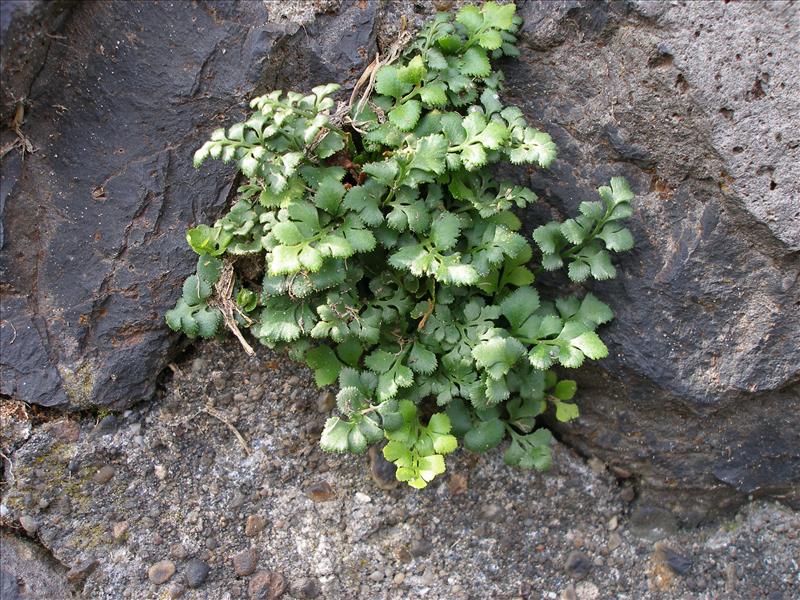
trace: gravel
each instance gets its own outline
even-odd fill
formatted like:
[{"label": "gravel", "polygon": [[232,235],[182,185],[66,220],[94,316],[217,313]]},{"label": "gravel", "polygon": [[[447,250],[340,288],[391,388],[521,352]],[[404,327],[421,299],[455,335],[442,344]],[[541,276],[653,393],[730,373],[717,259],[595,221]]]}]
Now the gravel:
[{"label": "gravel", "polygon": [[[76,580],[82,599],[103,600],[173,597],[236,600],[250,598],[409,599],[419,598],[451,600],[533,598],[660,600],[788,598],[799,597],[800,515],[779,504],[753,501],[731,520],[683,530],[664,508],[629,503],[620,496],[624,489],[608,469],[590,466],[568,448],[556,444],[552,471],[540,474],[505,467],[500,450],[479,456],[460,452],[448,460],[448,472],[423,491],[389,484],[379,452],[359,457],[321,453],[316,440],[327,416],[318,410],[319,393],[308,370],[266,349],[248,359],[234,343],[208,342],[180,364],[159,398],[119,415],[114,432],[97,437],[92,416],[75,416],[36,423],[28,440],[12,456],[15,480],[3,490],[2,517],[22,537],[21,516],[38,524],[35,536],[63,569],[82,573]],[[95,477],[105,467],[113,467],[114,475],[102,484]],[[217,389],[215,372],[225,372],[223,391]],[[156,465],[164,467],[165,478],[155,476]],[[241,433],[246,450],[230,427]]]}]

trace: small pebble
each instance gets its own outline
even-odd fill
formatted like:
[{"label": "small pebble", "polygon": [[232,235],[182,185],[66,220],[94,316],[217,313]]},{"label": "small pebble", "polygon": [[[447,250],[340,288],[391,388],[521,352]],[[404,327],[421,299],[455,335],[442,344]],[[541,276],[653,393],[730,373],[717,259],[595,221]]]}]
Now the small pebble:
[{"label": "small pebble", "polygon": [[116,416],[112,414],[108,414],[100,420],[94,430],[95,433],[102,436],[111,434],[117,429],[118,423]]},{"label": "small pebble", "polygon": [[112,535],[114,540],[118,542],[123,540],[126,536],[129,526],[128,521],[122,521],[114,524],[112,530]]},{"label": "small pebble", "polygon": [[384,458],[380,449],[376,445],[369,448],[370,470],[370,475],[378,488],[385,490],[391,490],[396,488],[399,483],[395,476],[396,470],[396,466]]},{"label": "small pebble", "polygon": [[684,576],[690,572],[693,562],[691,559],[679,553],[662,543],[655,544],[655,559],[667,565],[670,570],[677,575]]},{"label": "small pebble", "polygon": [[159,464],[154,466],[154,473],[156,477],[157,478],[162,481],[166,478],[167,474],[167,472],[166,468],[162,465]]},{"label": "small pebble", "polygon": [[115,469],[109,465],[105,465],[98,470],[93,477],[94,482],[98,484],[105,484],[113,478],[115,474]]},{"label": "small pebble", "polygon": [[321,591],[316,580],[311,578],[302,578],[292,585],[290,592],[293,597],[302,600],[311,600],[320,596]]},{"label": "small pebble", "polygon": [[334,394],[329,391],[324,391],[319,394],[317,401],[317,408],[318,412],[323,413],[328,413],[332,410],[335,405],[335,398]]},{"label": "small pebble", "polygon": [[335,497],[334,490],[328,482],[324,481],[320,481],[312,484],[306,489],[306,496],[314,502],[325,502],[331,500]]},{"label": "small pebble", "polygon": [[609,536],[607,547],[610,552],[618,548],[622,543],[622,538],[620,534],[616,532],[612,532]]},{"label": "small pebble", "polygon": [[258,571],[251,579],[248,585],[248,595],[250,600],[275,600],[283,594],[286,588],[285,578],[277,572],[263,571]]},{"label": "small pebble", "polygon": [[256,535],[262,531],[266,527],[266,522],[264,518],[260,516],[256,515],[251,515],[247,517],[244,534],[247,536],[252,537]]},{"label": "small pebble", "polygon": [[360,503],[370,503],[372,499],[371,498],[371,497],[361,492],[356,492],[355,496],[355,500]]},{"label": "small pebble", "polygon": [[586,554],[580,551],[574,550],[568,556],[565,565],[565,570],[568,574],[577,579],[581,579],[588,574],[592,567],[592,562]]},{"label": "small pebble", "polygon": [[170,548],[169,555],[173,558],[177,560],[181,560],[187,557],[188,554],[184,546],[180,543],[175,543]]},{"label": "small pebble", "polygon": [[629,503],[633,501],[635,497],[635,493],[633,487],[627,486],[621,490],[620,494],[620,498],[625,502]]},{"label": "small pebble", "polygon": [[35,518],[28,515],[22,515],[19,519],[20,524],[25,531],[30,535],[35,534],[39,527],[39,523]]},{"label": "small pebble", "polygon": [[410,546],[409,551],[412,556],[417,558],[422,557],[429,554],[433,548],[432,542],[422,539],[424,540],[414,540]]},{"label": "small pebble", "polygon": [[199,588],[206,580],[210,571],[210,567],[204,562],[198,559],[192,559],[187,564],[184,570],[187,584],[190,588]]},{"label": "small pebble", "polygon": [[258,559],[258,554],[256,550],[252,548],[250,548],[235,555],[232,560],[234,570],[237,575],[244,577],[252,574],[256,570]]},{"label": "small pebble", "polygon": [[148,579],[153,583],[157,585],[163,584],[172,577],[176,570],[175,565],[172,561],[166,560],[162,560],[152,565],[148,570]]},{"label": "small pebble", "polygon": [[569,584],[562,592],[560,596],[560,600],[577,600],[577,596],[575,588],[573,584]]}]

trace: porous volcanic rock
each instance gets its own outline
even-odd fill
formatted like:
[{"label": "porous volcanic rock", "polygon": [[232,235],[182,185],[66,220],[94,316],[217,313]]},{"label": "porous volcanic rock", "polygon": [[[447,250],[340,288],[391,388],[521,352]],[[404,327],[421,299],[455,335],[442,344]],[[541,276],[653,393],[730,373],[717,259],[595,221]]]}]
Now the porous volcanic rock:
[{"label": "porous volcanic rock", "polygon": [[[520,60],[507,62],[504,101],[520,105],[533,123],[552,134],[561,154],[549,170],[518,171],[543,200],[524,215],[528,232],[545,219],[567,217],[613,175],[626,175],[637,194],[631,226],[638,246],[619,260],[617,280],[585,286],[611,304],[618,318],[602,332],[610,348],[610,358],[578,372],[582,418],[569,425],[555,424],[563,441],[636,480],[641,504],[672,510],[691,523],[760,495],[800,504],[800,220],[799,5],[789,2],[708,3],[602,2],[518,2],[523,24]],[[23,159],[15,149],[3,159],[4,244],[0,268],[3,295],[1,393],[29,402],[77,408],[101,404],[121,408],[152,395],[156,378],[181,342],[165,328],[163,317],[195,261],[182,236],[186,226],[212,220],[228,202],[235,182],[232,169],[212,163],[200,173],[190,168],[191,153],[215,125],[233,123],[254,94],[277,88],[305,89],[326,81],[353,82],[378,46],[392,42],[401,23],[419,24],[437,3],[317,2],[314,15],[302,2],[302,27],[293,19],[295,3],[172,3],[141,6],[134,3],[54,3],[36,35],[30,16],[11,23],[3,45],[4,90],[2,108],[5,121],[24,97],[26,118],[21,130],[37,150]],[[555,295],[563,291],[564,281],[544,279]]]},{"label": "porous volcanic rock", "polygon": [[[152,395],[155,381],[180,339],[165,327],[163,313],[176,301],[183,280],[197,262],[183,239],[187,226],[216,219],[235,187],[233,167],[216,164],[197,172],[192,166],[192,154],[213,128],[239,119],[253,95],[278,87],[303,89],[330,81],[353,82],[368,55],[374,54],[376,3],[353,3],[332,14],[322,14],[302,28],[288,19],[271,22],[264,2],[134,3],[55,3],[31,8],[30,2],[4,20],[2,122],[10,122],[21,102],[25,118],[20,130],[36,150],[23,158],[13,149],[3,161],[2,199],[3,251],[0,263],[3,303],[0,393],[31,403],[78,408],[104,404],[120,409]],[[15,132],[4,130],[2,144],[14,142]]]},{"label": "porous volcanic rock", "polygon": [[525,215],[531,228],[544,216],[560,218],[576,213],[579,201],[593,199],[595,188],[616,174],[627,177],[637,195],[632,226],[637,247],[619,260],[618,279],[586,286],[611,304],[617,319],[602,332],[611,352],[609,358],[577,372],[581,418],[570,425],[554,424],[569,444],[612,465],[631,470],[638,476],[642,501],[669,508],[691,523],[743,501],[746,495],[767,495],[800,504],[800,259],[800,69],[799,7],[789,3],[588,3],[567,1],[525,3],[521,60],[508,63],[505,100],[522,106],[527,116],[554,136],[560,155],[549,171],[531,171],[528,182],[546,201]]}]

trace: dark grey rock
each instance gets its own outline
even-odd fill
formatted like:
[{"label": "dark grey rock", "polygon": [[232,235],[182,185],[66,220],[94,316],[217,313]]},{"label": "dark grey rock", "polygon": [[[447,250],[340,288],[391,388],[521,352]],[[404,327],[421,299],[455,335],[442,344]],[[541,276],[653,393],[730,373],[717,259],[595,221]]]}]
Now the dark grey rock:
[{"label": "dark grey rock", "polygon": [[53,3],[70,6],[48,20],[23,17],[9,24],[9,43],[3,43],[3,122],[9,121],[17,98],[26,97],[28,116],[22,130],[38,151],[15,164],[15,150],[3,160],[4,245],[0,263],[0,278],[3,282],[3,313],[0,355],[0,392],[30,403],[84,408],[98,404],[122,408],[153,395],[156,379],[180,340],[164,325],[163,314],[178,298],[183,278],[195,268],[196,258],[183,239],[186,226],[215,219],[225,205],[234,182],[232,167],[214,163],[200,172],[191,167],[192,154],[218,123],[231,123],[244,114],[247,99],[259,91],[278,88],[303,89],[328,81],[355,82],[374,46],[377,3],[344,5],[337,14],[321,15],[303,29],[294,23],[270,24],[264,2],[169,3],[148,5],[147,11],[133,3]]},{"label": "dark grey rock", "polygon": [[397,480],[395,476],[397,468],[395,464],[385,459],[380,448],[376,446],[371,446],[368,452],[369,457],[370,473],[372,479],[379,488],[385,490],[390,490],[396,488],[398,484]]},{"label": "dark grey rock", "polygon": [[115,432],[118,426],[118,421],[115,415],[109,414],[102,418],[94,430],[97,435],[106,435],[111,434]]},{"label": "dark grey rock", "polygon": [[32,598],[70,598],[70,587],[66,580],[66,569],[45,552],[38,544],[13,536],[4,531],[0,535],[0,599],[5,600],[20,600]]},{"label": "dark grey rock", "polygon": [[417,558],[429,555],[433,548],[433,544],[429,540],[425,539],[415,540],[410,544],[409,552],[412,556]]},{"label": "dark grey rock", "polygon": [[290,593],[292,596],[301,600],[311,600],[320,596],[321,592],[317,580],[305,577],[300,579],[290,586]]},{"label": "dark grey rock", "polygon": [[193,588],[197,588],[203,585],[209,575],[210,569],[209,565],[198,559],[191,559],[183,569],[188,587]]},{"label": "dark grey rock", "polygon": [[[693,3],[653,7],[651,2],[601,3],[579,2],[532,2],[519,6],[524,22],[522,44],[531,50],[506,66],[505,101],[521,106],[528,118],[554,136],[560,155],[548,171],[533,170],[528,181],[544,200],[525,214],[528,227],[576,213],[578,202],[594,198],[594,189],[616,174],[627,177],[637,195],[631,226],[637,246],[618,260],[618,279],[585,286],[610,304],[617,318],[600,332],[610,349],[609,358],[577,372],[581,418],[569,424],[552,423],[566,442],[614,467],[622,467],[638,476],[640,498],[665,506],[691,525],[740,505],[748,495],[773,496],[800,506],[800,310],[800,263],[797,258],[800,247],[800,148],[795,98],[800,94],[800,73],[788,66],[800,60],[797,5],[763,2],[718,4],[708,11]],[[564,288],[561,279],[544,280],[556,295]]]},{"label": "dark grey rock", "polygon": [[576,579],[583,579],[588,574],[592,567],[592,562],[586,554],[577,550],[573,550],[568,556],[565,563],[564,568],[567,574],[568,574]]},{"label": "dark grey rock", "polygon": [[669,567],[676,575],[684,576],[688,574],[692,567],[693,563],[692,559],[663,544],[663,543],[657,547],[656,551],[661,561]]},{"label": "dark grey rock", "polygon": [[[553,135],[561,154],[549,170],[520,173],[544,200],[523,215],[528,230],[550,217],[565,218],[614,174],[627,176],[637,194],[632,228],[638,247],[619,259],[619,279],[586,286],[611,304],[618,318],[601,332],[611,351],[608,359],[577,372],[582,418],[569,424],[553,423],[566,443],[636,477],[641,499],[664,506],[690,524],[736,507],[750,495],[772,497],[800,506],[800,310],[799,144],[796,99],[800,95],[798,5],[784,2],[682,3],[561,1],[520,3],[522,56],[503,65],[507,78],[504,101],[519,105],[533,122]],[[185,226],[212,220],[224,208],[234,182],[231,169],[212,162],[200,173],[191,168],[191,155],[215,122],[231,123],[243,113],[245,99],[270,88],[304,89],[327,80],[351,84],[374,54],[377,29],[394,30],[388,18],[403,11],[407,3],[341,3],[305,23],[270,23],[264,3],[161,3],[140,11],[135,3],[50,3],[47,10],[4,20],[2,116],[6,123],[20,98],[26,97],[24,131],[38,151],[22,160],[16,150],[3,157],[0,197],[3,254],[0,258],[4,316],[0,324],[0,393],[40,405],[122,407],[152,395],[156,379],[179,342],[163,325],[163,313],[176,300],[183,278],[195,265],[183,238]],[[554,295],[563,291],[563,281],[542,278]]]}]

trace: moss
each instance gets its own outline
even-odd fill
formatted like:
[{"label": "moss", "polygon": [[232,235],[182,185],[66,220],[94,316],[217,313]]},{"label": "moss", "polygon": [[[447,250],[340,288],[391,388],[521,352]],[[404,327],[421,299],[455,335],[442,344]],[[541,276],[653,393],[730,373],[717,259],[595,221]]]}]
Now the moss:
[{"label": "moss", "polygon": [[108,543],[105,539],[106,531],[102,525],[98,524],[87,525],[76,531],[70,542],[74,547],[89,550],[96,548],[102,544]]},{"label": "moss", "polygon": [[76,407],[87,408],[91,407],[91,400],[95,383],[92,365],[88,362],[84,362],[77,367],[77,369],[72,369],[64,365],[59,365],[58,369],[62,379],[63,388],[70,402]]},{"label": "moss", "polygon": [[[67,466],[71,458],[74,448],[73,444],[59,443],[53,443],[50,447],[43,449],[42,453],[35,457],[28,463],[21,463],[16,465],[15,472],[16,481],[15,488],[20,497],[26,492],[32,491],[37,484],[44,484],[45,488],[36,490],[36,495],[54,498],[63,495],[68,496],[74,508],[85,510],[88,506],[90,498],[83,490],[83,484],[92,477],[93,467],[84,467],[77,473],[69,472]],[[8,504],[11,508],[22,509],[21,502],[17,501],[13,504]]]}]

